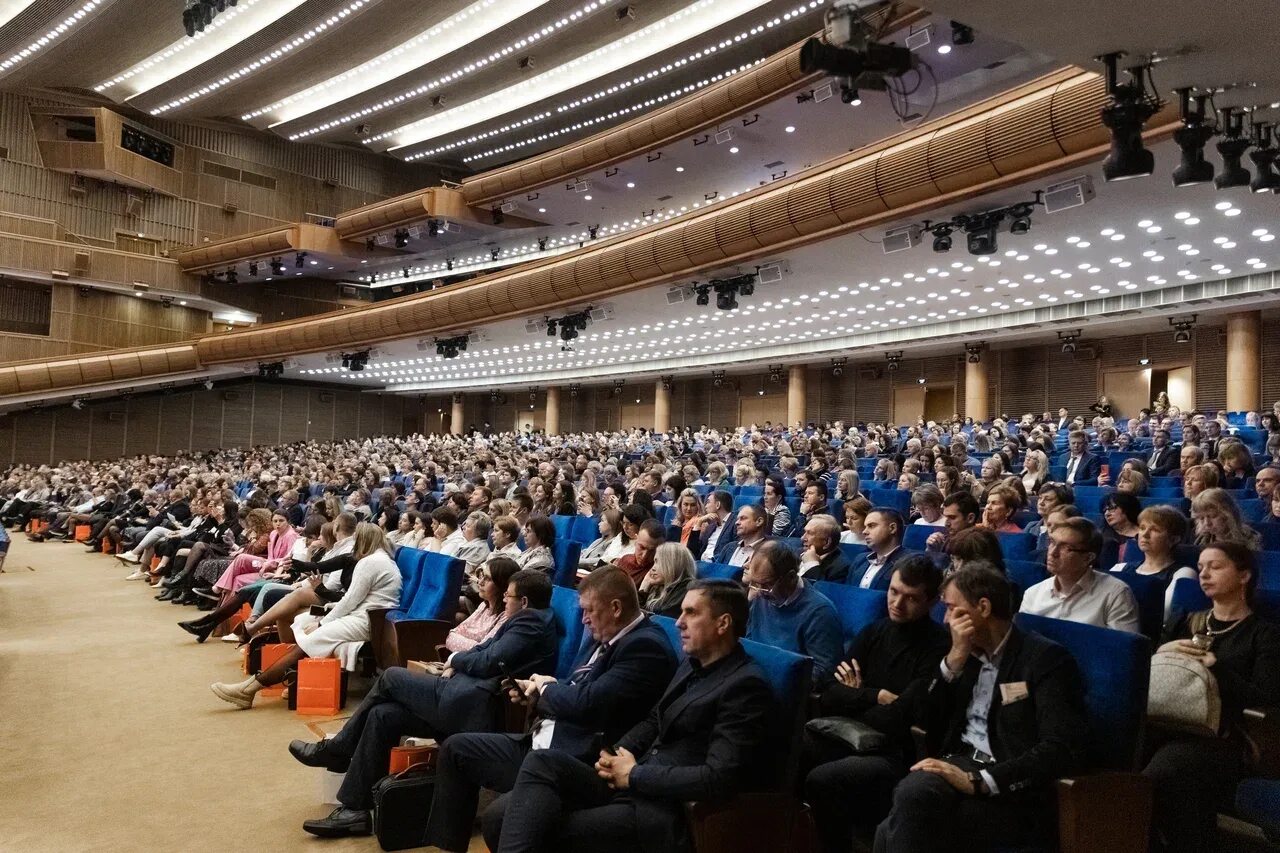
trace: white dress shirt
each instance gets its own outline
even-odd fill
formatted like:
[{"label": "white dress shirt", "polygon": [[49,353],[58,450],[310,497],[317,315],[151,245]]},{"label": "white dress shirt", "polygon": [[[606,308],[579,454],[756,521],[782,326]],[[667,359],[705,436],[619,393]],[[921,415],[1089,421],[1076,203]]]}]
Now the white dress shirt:
[{"label": "white dress shirt", "polygon": [[730,557],[729,561],[729,565],[736,566],[745,566],[752,556],[755,549],[761,545],[765,541],[764,537],[759,537],[754,542],[750,543],[739,541],[738,546]]},{"label": "white dress shirt", "polygon": [[1068,589],[1059,591],[1057,577],[1051,577],[1030,587],[1025,592],[1020,610],[1027,613],[1135,633],[1139,632],[1138,608],[1132,591],[1127,584],[1101,571],[1090,570]]},{"label": "white dress shirt", "polygon": [[712,533],[702,554],[701,559],[705,561],[713,561],[717,544],[727,524],[727,518],[718,522],[716,529]]}]

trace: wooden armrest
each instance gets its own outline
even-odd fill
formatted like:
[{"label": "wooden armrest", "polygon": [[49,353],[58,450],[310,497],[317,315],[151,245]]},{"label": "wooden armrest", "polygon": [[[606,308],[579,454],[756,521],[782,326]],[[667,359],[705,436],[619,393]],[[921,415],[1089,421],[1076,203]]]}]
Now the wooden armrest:
[{"label": "wooden armrest", "polygon": [[1249,764],[1252,775],[1270,778],[1280,778],[1280,708],[1246,708],[1243,713],[1241,727],[1249,747]]},{"label": "wooden armrest", "polygon": [[1152,816],[1153,788],[1150,780],[1140,774],[1111,771],[1099,771],[1057,780],[1059,814],[1059,839],[1061,853],[1147,853]]},{"label": "wooden armrest", "polygon": [[726,800],[686,802],[685,811],[695,853],[734,853],[745,850],[767,850],[779,853],[795,853],[816,848],[809,844],[813,835],[808,816],[808,808],[790,793],[780,792],[741,793]]},{"label": "wooden armrest", "polygon": [[396,665],[405,666],[408,660],[431,660],[437,646],[444,643],[450,630],[454,627],[452,623],[444,620],[404,620],[388,624],[388,631],[392,636],[395,647]]},{"label": "wooden armrest", "polygon": [[372,608],[367,611],[370,627],[370,642],[376,667],[386,668],[395,664],[386,626],[385,616],[392,608]]}]

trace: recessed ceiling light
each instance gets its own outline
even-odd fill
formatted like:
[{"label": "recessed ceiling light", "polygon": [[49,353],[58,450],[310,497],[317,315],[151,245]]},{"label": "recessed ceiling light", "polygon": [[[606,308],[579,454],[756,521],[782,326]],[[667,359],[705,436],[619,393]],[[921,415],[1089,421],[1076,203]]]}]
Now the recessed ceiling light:
[{"label": "recessed ceiling light", "polygon": [[592,195],[588,194],[583,195],[584,200],[589,201],[593,199]]},{"label": "recessed ceiling light", "polygon": [[730,154],[735,154],[739,152],[739,148],[736,146],[734,146],[729,149]]},{"label": "recessed ceiling light", "polygon": [[630,189],[635,187],[635,183],[630,181],[626,183],[626,187]]},{"label": "recessed ceiling light", "polygon": [[787,125],[783,130],[787,133],[794,133],[796,129],[794,126]]},{"label": "recessed ceiling light", "polygon": [[1223,201],[1215,204],[1215,209],[1220,211],[1224,211],[1233,207],[1232,203],[1228,201]]},{"label": "recessed ceiling light", "polygon": [[539,208],[538,211],[540,213],[546,213],[546,208]]},{"label": "recessed ceiling light", "polygon": [[952,49],[951,45],[943,44],[937,48],[937,52],[942,55],[945,55],[950,53]]},{"label": "recessed ceiling light", "polygon": [[684,167],[682,166],[677,166],[675,169],[676,172],[680,173],[684,172]]}]

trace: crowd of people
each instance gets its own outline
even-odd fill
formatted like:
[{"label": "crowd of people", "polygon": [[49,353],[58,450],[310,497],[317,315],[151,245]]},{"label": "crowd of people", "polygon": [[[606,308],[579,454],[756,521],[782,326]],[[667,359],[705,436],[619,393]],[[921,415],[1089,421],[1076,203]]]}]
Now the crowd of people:
[{"label": "crowd of people", "polygon": [[[448,851],[466,851],[477,817],[490,850],[687,849],[683,803],[767,787],[776,774],[778,706],[764,673],[739,642],[744,638],[810,657],[817,719],[807,727],[796,793],[809,803],[824,850],[845,853],[860,841],[894,852],[1037,843],[1054,831],[1052,780],[1082,769],[1087,722],[1080,667],[1064,648],[1014,622],[1019,612],[1150,636],[1158,650],[1194,661],[1214,677],[1223,708],[1219,730],[1204,737],[1160,729],[1147,738],[1142,764],[1157,793],[1152,845],[1174,851],[1209,849],[1217,815],[1248,768],[1250,751],[1240,729],[1244,709],[1280,705],[1280,628],[1256,609],[1263,549],[1280,544],[1280,405],[1238,425],[1166,404],[1117,424],[1104,398],[1085,419],[1066,412],[909,425],[827,423],[555,435],[470,430],[466,435],[389,437],[9,468],[0,484],[0,520],[39,543],[74,542],[119,561],[123,579],[148,582],[159,600],[199,611],[179,625],[202,643],[246,604],[251,617],[222,639],[242,643],[272,630],[291,651],[261,673],[211,687],[221,700],[245,710],[307,657],[337,657],[350,670],[371,634],[371,615],[400,603],[399,547],[438,551],[466,563],[446,653],[423,672],[386,668],[336,737],[288,745],[299,762],[345,773],[337,810],[303,827],[322,838],[371,832],[372,792],[402,737],[432,737],[441,743],[426,841]],[[555,678],[559,628],[551,607],[558,515],[591,519],[575,575],[586,638],[568,677]],[[888,614],[849,637],[818,581],[884,592]],[[1172,592],[1181,578],[1197,580],[1209,606],[1182,613]],[[1143,613],[1134,581],[1159,587],[1159,614]],[[509,703],[527,709],[525,733],[503,731]],[[674,648],[654,616],[675,618],[680,648]],[[920,756],[910,727],[928,732],[927,758]],[[482,787],[501,795],[478,816]],[[1011,535],[1020,542],[1019,561],[1006,557]]]}]

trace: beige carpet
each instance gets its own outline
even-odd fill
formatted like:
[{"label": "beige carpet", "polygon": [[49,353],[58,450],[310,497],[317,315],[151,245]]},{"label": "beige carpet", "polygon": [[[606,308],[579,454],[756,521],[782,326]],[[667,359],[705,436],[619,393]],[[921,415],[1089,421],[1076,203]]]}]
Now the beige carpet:
[{"label": "beige carpet", "polygon": [[[128,570],[114,559],[86,554],[82,546],[58,543],[33,544],[17,534],[0,575],[0,851],[185,851],[280,850],[379,851],[373,838],[324,841],[303,833],[301,821],[328,813],[320,801],[321,771],[297,764],[286,751],[289,739],[313,737],[305,719],[288,710],[280,699],[260,699],[250,711],[236,711],[209,692],[210,682],[238,679],[240,658],[232,645],[212,640],[201,646],[175,626],[176,620],[195,617],[195,609],[155,602],[145,582],[124,582]],[[486,849],[477,837],[471,850]]]}]

